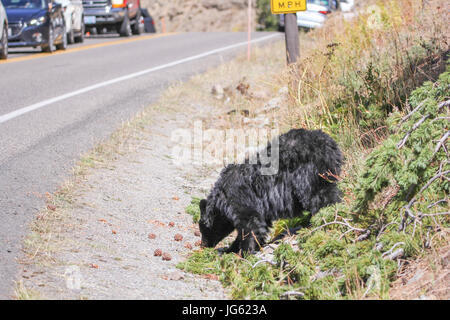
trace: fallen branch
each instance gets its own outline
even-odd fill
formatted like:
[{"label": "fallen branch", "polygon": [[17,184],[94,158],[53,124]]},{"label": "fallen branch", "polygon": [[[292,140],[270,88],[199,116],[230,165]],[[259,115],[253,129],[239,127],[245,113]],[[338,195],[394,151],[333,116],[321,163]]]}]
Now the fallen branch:
[{"label": "fallen branch", "polygon": [[397,148],[400,149],[404,146],[407,140],[413,131],[415,131],[424,121],[430,117],[430,114],[426,114],[428,115],[423,116],[420,120],[416,122],[413,126],[406,134],[402,140],[397,144]]},{"label": "fallen branch", "polygon": [[330,225],[337,224],[345,226],[351,229],[349,231],[365,232],[367,231],[366,229],[362,229],[351,226],[345,219],[342,219],[346,222],[343,222],[337,221],[338,216],[336,216],[335,220],[331,222],[326,223],[318,227],[317,227],[310,231],[310,234],[322,228]]},{"label": "fallen branch", "polygon": [[433,158],[434,156],[439,150],[443,145],[448,138],[450,134],[450,130],[446,132],[442,138],[441,138],[436,146],[435,150],[434,151]]},{"label": "fallen branch", "polygon": [[291,296],[294,296],[303,297],[305,294],[301,292],[297,291],[289,291],[284,293],[280,296],[283,298],[287,298]]},{"label": "fallen branch", "polygon": [[394,260],[394,258],[398,257],[400,254],[399,250],[402,250],[401,253],[402,254],[404,253],[403,249],[401,248],[393,253],[392,252],[397,246],[401,245],[405,245],[405,243],[403,242],[399,242],[395,244],[391,247],[391,249],[387,251],[382,254],[382,257],[386,259]]},{"label": "fallen branch", "polygon": [[[420,120],[416,122],[413,126],[406,134],[402,140],[397,144],[397,148],[400,149],[404,146],[407,140],[412,133],[414,131],[422,124],[432,115],[428,114],[425,114]],[[409,114],[402,119],[401,123],[405,121],[411,117],[411,115],[420,109],[425,101],[424,101]],[[439,104],[437,112],[439,113],[443,107],[450,105],[450,99]],[[405,119],[404,121],[402,120]]]},{"label": "fallen branch", "polygon": [[428,210],[429,209],[433,207],[442,202],[448,202],[449,199],[447,198],[443,199],[442,199],[435,202],[427,206]]},{"label": "fallen branch", "polygon": [[450,212],[442,212],[431,214],[425,214],[420,212],[420,213],[416,216],[420,219],[424,217],[430,217],[442,215],[449,215],[450,213]]},{"label": "fallen branch", "polygon": [[413,110],[407,115],[403,117],[398,125],[398,128],[405,122],[416,112],[421,109],[424,104],[426,100],[423,101]]},{"label": "fallen branch", "polygon": [[258,265],[262,263],[268,263],[275,266],[276,264],[276,262],[266,259],[262,259],[264,260],[261,260],[255,263],[252,267],[253,270],[257,265]]},{"label": "fallen branch", "polygon": [[398,258],[402,257],[404,254],[404,249],[402,248],[399,249],[389,255],[383,258],[385,259],[392,260],[396,260]]},{"label": "fallen branch", "polygon": [[449,170],[442,172],[442,167],[441,165],[439,172],[426,183],[421,189],[410,201],[407,205],[403,207],[405,211],[405,215],[401,223],[399,230],[400,231],[404,230],[406,221],[408,217],[412,218],[413,219],[417,219],[415,215],[412,213],[411,208],[413,205],[417,200],[418,195],[419,195],[429,187],[433,182],[439,178],[443,177],[448,174],[450,173],[450,170]]}]

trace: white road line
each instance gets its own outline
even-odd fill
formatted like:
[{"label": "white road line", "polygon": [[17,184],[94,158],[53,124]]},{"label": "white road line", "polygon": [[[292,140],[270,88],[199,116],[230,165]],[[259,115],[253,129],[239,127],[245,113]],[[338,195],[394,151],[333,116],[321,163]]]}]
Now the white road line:
[{"label": "white road line", "polygon": [[[247,41],[209,51],[203,53],[162,65],[124,76],[113,79],[90,86],[71,92],[46,100],[31,105],[14,111],[4,115],[0,116],[0,124],[8,121],[28,113],[39,109],[54,103],[71,98],[78,95],[117,83],[141,76],[147,74],[164,69],[195,60],[196,60],[218,53],[242,46],[247,45]],[[278,34],[271,34],[271,35],[252,40],[251,43],[262,42],[280,35]]]}]

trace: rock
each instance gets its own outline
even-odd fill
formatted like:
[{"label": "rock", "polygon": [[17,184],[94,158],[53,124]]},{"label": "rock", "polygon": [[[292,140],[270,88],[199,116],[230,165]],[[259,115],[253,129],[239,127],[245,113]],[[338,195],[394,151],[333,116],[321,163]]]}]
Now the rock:
[{"label": "rock", "polygon": [[258,128],[262,128],[270,124],[270,119],[263,115],[260,115],[254,118],[249,118],[245,117],[242,119],[242,123],[246,125],[251,125]]},{"label": "rock", "polygon": [[161,254],[163,254],[161,249],[156,249],[154,252],[154,256],[158,256],[156,257],[161,256],[163,255]]},{"label": "rock", "polygon": [[177,234],[174,236],[174,240],[177,241],[182,241],[183,240],[183,236],[181,234]]},{"label": "rock", "polygon": [[285,87],[280,88],[278,92],[278,95],[283,96],[287,96],[289,93],[289,91],[288,87],[285,86]]},{"label": "rock", "polygon": [[272,99],[269,102],[261,108],[256,111],[257,114],[266,113],[270,111],[272,111],[280,109],[283,102],[283,98],[279,97],[277,97]]},{"label": "rock", "polygon": [[163,253],[162,255],[162,259],[165,261],[170,261],[172,259],[171,255],[167,253]]},{"label": "rock", "polygon": [[184,274],[181,272],[176,271],[169,273],[167,276],[167,280],[171,280],[176,281],[184,279]]},{"label": "rock", "polygon": [[448,251],[441,259],[441,263],[444,268],[448,267],[448,266],[450,262],[450,251]]},{"label": "rock", "polygon": [[152,233],[151,232],[148,236],[149,239],[155,239],[156,237],[156,235]]},{"label": "rock", "polygon": [[224,91],[223,87],[219,84],[216,84],[212,87],[211,92],[211,93],[216,99],[221,100],[224,98]]},{"label": "rock", "polygon": [[231,9],[232,5],[232,3],[228,1],[207,0],[206,0],[202,0],[202,6],[206,9],[218,9],[216,10],[222,11]]},{"label": "rock", "polygon": [[250,87],[250,84],[246,83],[245,78],[237,85],[236,90],[238,91],[243,95],[248,95],[248,91]]},{"label": "rock", "polygon": [[407,284],[411,284],[418,281],[419,280],[424,276],[424,271],[422,270],[418,270],[412,278],[407,281]]}]

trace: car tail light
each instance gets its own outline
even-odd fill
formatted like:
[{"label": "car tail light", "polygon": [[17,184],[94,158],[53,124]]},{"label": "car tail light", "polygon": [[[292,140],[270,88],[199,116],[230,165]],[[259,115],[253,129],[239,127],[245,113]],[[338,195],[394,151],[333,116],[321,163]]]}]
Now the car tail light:
[{"label": "car tail light", "polygon": [[318,12],[324,15],[327,15],[331,13],[331,11],[326,11],[322,10],[324,11],[320,11]]},{"label": "car tail light", "polygon": [[115,8],[122,8],[127,6],[127,0],[112,0],[112,7]]}]

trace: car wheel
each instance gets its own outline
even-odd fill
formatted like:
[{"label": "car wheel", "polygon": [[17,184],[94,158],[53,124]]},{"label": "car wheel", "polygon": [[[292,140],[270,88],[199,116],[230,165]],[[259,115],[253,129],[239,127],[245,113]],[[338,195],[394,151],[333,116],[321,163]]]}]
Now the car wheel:
[{"label": "car wheel", "polygon": [[67,40],[68,44],[72,44],[75,43],[75,38],[73,29],[68,33],[67,34]]},{"label": "car wheel", "polygon": [[79,36],[75,37],[75,42],[78,43],[82,43],[84,42],[85,32],[86,31],[84,22],[82,22],[82,24],[80,34]]},{"label": "car wheel", "polygon": [[48,35],[48,39],[46,44],[41,46],[42,51],[45,52],[51,53],[55,51],[54,40],[54,33],[53,26],[50,26],[49,28]]},{"label": "car wheel", "polygon": [[7,59],[8,55],[8,39],[7,30],[7,26],[5,25],[3,29],[3,33],[1,38],[0,40],[2,45],[2,49],[0,51],[0,59]]},{"label": "car wheel", "polygon": [[120,26],[118,31],[121,37],[129,37],[132,35],[132,31],[130,21],[127,14],[126,15],[122,23],[118,25]]},{"label": "car wheel", "polygon": [[66,50],[68,45],[68,39],[67,34],[65,29],[65,27],[63,31],[61,43],[57,44],[56,47],[59,50]]},{"label": "car wheel", "polygon": [[135,20],[133,27],[133,31],[132,29],[133,34],[138,35],[142,34],[141,33],[141,29],[140,26],[142,22],[141,19],[141,10],[139,9],[136,15]]}]

